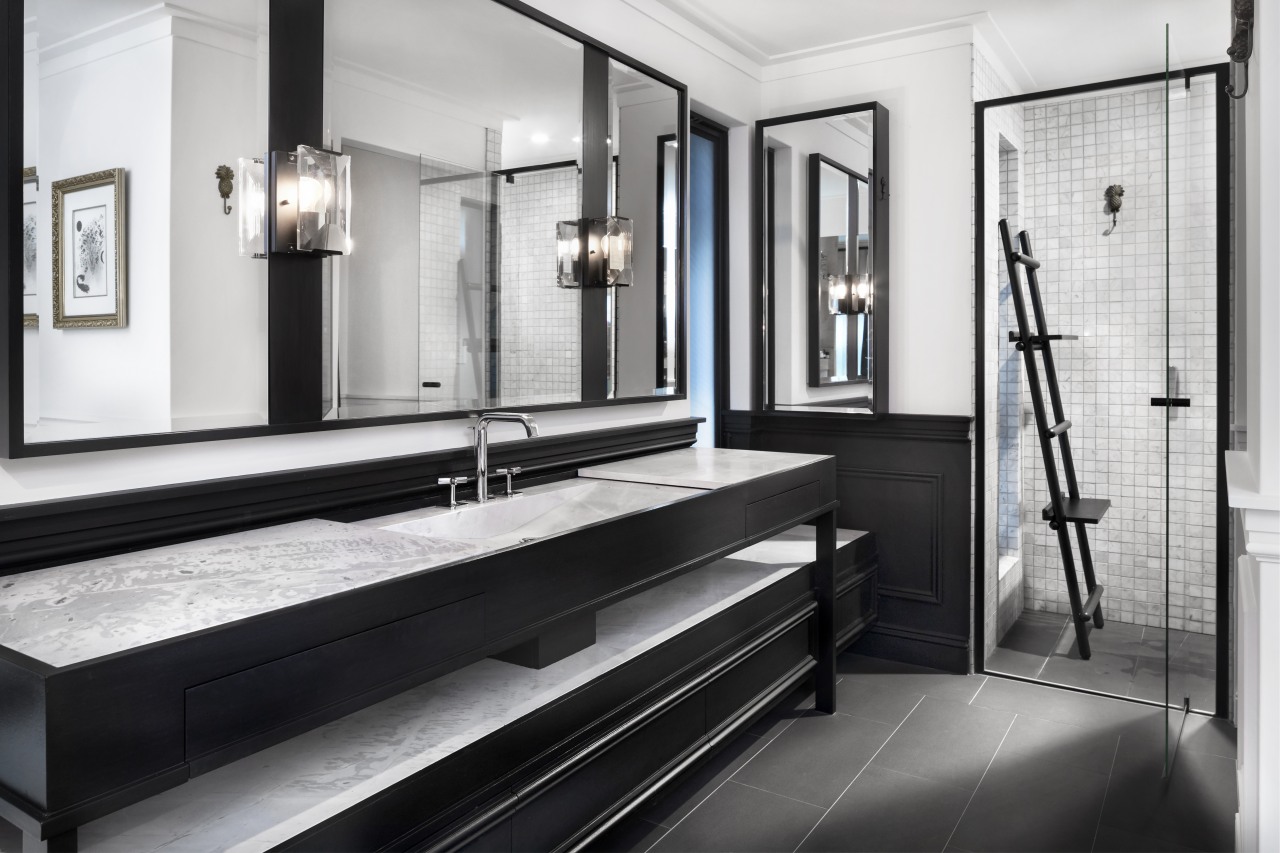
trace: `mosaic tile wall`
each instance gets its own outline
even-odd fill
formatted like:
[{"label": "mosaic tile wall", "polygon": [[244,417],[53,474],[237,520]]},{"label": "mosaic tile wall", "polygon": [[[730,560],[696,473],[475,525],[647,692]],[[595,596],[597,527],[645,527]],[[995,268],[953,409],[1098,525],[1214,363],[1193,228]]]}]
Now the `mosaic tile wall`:
[{"label": "mosaic tile wall", "polygon": [[[997,333],[998,371],[997,431],[999,454],[998,521],[998,552],[1001,557],[1019,556],[1021,552],[1021,527],[1020,523],[1022,431],[1020,422],[1025,388],[1023,355],[1007,343],[1009,332],[1017,332],[1017,322],[1003,250],[997,253],[997,285],[999,293],[999,325]],[[1018,150],[1002,138],[999,160],[1000,218],[1008,220],[1011,235],[1015,237],[1019,230],[1020,156]],[[1027,449],[1036,452],[1033,443]]]},{"label": "mosaic tile wall", "polygon": [[[1215,199],[1212,193],[1215,153],[1212,78],[1204,78],[1169,107],[1170,362],[1178,368],[1178,395],[1192,398],[1192,408],[1175,410],[1167,443],[1164,409],[1150,407],[1150,396],[1163,396],[1166,382],[1164,123],[1163,88],[1096,96],[1052,104],[1025,107],[1026,140],[1022,216],[1031,235],[1052,332],[1081,336],[1054,349],[1082,494],[1112,499],[1112,509],[1090,536],[1108,619],[1146,625],[1170,624],[1175,629],[1212,633],[1215,617],[1215,457],[1216,349]],[[1056,538],[1038,516],[1049,500],[1039,454],[1023,453],[1023,550],[1028,608],[1058,612],[1069,611]],[[1170,452],[1170,598],[1165,609],[1163,559],[1166,524],[1164,458]],[[1111,219],[1103,212],[1103,189],[1116,182],[1126,190],[1117,228],[1105,237]],[[1035,437],[1024,432],[1024,448]]]},{"label": "mosaic tile wall", "polygon": [[502,405],[527,405],[580,399],[580,294],[576,290],[559,288],[556,283],[555,222],[577,218],[580,207],[580,177],[575,167],[517,174],[514,183],[499,181],[501,237],[501,345],[499,383]]}]

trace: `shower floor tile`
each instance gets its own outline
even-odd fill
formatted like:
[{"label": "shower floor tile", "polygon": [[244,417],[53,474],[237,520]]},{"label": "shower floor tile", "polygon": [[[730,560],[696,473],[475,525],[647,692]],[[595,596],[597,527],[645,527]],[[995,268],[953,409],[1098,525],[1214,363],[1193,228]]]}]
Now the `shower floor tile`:
[{"label": "shower floor tile", "polygon": [[[1102,630],[1090,627],[1091,658],[1087,662],[1080,657],[1074,628],[1066,615],[1028,611],[1015,622],[986,661],[987,671],[1035,679],[1046,683],[1087,689],[1118,696],[1159,702],[1164,700],[1166,630],[1109,621]],[[1168,630],[1170,704],[1180,707],[1183,697],[1190,698],[1192,709],[1209,712],[1215,710],[1216,644],[1214,636]]]}]

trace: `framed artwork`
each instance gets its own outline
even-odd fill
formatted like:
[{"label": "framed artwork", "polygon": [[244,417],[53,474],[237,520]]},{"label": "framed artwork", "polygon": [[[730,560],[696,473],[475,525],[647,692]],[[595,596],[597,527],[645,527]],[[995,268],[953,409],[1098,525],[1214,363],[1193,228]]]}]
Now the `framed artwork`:
[{"label": "framed artwork", "polygon": [[35,166],[23,168],[22,231],[22,282],[23,328],[38,328],[39,322],[36,280],[37,236],[37,211],[38,179]]},{"label": "framed artwork", "polygon": [[127,299],[125,169],[117,168],[52,182],[52,221],[53,233],[52,266],[53,328],[123,328],[127,321]]}]

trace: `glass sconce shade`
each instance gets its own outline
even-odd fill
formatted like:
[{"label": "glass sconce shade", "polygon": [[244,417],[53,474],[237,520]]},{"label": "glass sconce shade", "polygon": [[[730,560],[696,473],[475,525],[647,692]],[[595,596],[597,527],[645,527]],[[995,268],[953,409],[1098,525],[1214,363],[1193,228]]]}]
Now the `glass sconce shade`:
[{"label": "glass sconce shade", "polygon": [[270,206],[273,220],[271,252],[335,255],[351,253],[350,226],[351,207],[350,156],[308,146],[299,146],[296,152],[272,152],[272,196]]},{"label": "glass sconce shade", "polygon": [[350,156],[307,146],[299,146],[297,150],[297,246],[299,251],[326,254],[349,254],[351,249],[349,235],[351,189],[350,182]]},{"label": "glass sconce shade", "polygon": [[240,197],[238,204],[238,233],[239,255],[243,257],[266,258],[265,233],[266,205],[266,182],[264,161],[260,158],[239,158],[238,163],[238,189]]},{"label": "glass sconce shade", "polygon": [[593,277],[592,284],[608,286],[630,286],[633,282],[633,225],[631,219],[620,217],[609,217],[603,220],[594,220],[593,225],[593,232],[599,231],[602,235],[599,242],[602,259],[599,276]]},{"label": "glass sconce shade", "polygon": [[557,225],[557,286],[564,288],[580,288],[582,284],[580,273],[580,241],[579,237],[580,227],[578,221],[559,221]]}]

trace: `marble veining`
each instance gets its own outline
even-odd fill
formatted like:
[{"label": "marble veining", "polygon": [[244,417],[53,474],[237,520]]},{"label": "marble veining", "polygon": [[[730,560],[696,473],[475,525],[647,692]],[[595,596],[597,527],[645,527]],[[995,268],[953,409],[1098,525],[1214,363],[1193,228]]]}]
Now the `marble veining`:
[{"label": "marble veining", "polygon": [[829,457],[819,455],[713,448],[687,448],[578,469],[578,477],[648,483],[710,490],[750,480],[798,467]]},{"label": "marble veining", "polygon": [[534,487],[513,499],[495,498],[484,504],[472,504],[456,509],[437,507],[365,521],[359,523],[398,533],[471,542],[480,541],[489,549],[499,549],[584,528],[597,523],[699,494],[699,490],[658,485],[585,479],[574,479]]},{"label": "marble veining", "polygon": [[486,659],[192,780],[176,788],[81,827],[80,848],[88,853],[115,851],[208,853],[227,850],[249,853],[266,850],[532,712],[795,571],[800,564],[769,562],[769,555],[757,550],[755,554],[721,560],[598,611],[596,644],[540,671]]},{"label": "marble veining", "polygon": [[228,623],[475,556],[485,550],[475,543],[404,536],[333,522],[310,520],[29,572],[0,579],[0,644],[54,666],[65,666]]}]

